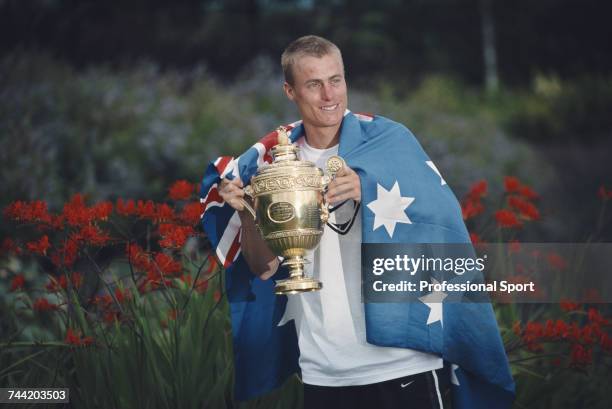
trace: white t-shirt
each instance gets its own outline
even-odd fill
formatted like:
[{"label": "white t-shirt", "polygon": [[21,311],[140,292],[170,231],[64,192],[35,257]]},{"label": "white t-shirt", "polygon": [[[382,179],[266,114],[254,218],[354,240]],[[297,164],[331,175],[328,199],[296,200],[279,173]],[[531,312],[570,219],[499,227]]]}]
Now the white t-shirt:
[{"label": "white t-shirt", "polygon": [[[361,209],[350,231],[344,236],[338,234],[326,225],[319,247],[306,255],[311,264],[305,265],[305,273],[323,282],[323,290],[290,296],[283,322],[294,318],[298,336],[300,355],[299,362],[304,383],[325,386],[342,386],[370,384],[441,368],[443,364],[441,357],[409,349],[375,346],[366,342],[364,307],[361,299]],[[328,157],[338,154],[338,146],[327,149],[315,149],[306,143],[302,136],[296,143],[300,148],[300,159],[311,161],[323,170]],[[343,223],[352,218],[354,211],[353,202],[349,201],[330,215],[330,222]]]}]

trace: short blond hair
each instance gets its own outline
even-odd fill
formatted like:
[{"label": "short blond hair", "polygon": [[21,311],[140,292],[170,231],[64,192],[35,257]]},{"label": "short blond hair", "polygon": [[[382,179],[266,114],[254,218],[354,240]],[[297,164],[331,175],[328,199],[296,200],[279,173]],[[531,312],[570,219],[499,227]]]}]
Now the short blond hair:
[{"label": "short blond hair", "polygon": [[341,50],[332,42],[324,38],[314,35],[308,35],[299,38],[290,43],[286,48],[282,54],[281,59],[281,64],[285,80],[288,84],[293,85],[294,80],[293,73],[293,67],[297,59],[298,58],[304,56],[322,57],[333,53],[337,53],[343,66]]}]

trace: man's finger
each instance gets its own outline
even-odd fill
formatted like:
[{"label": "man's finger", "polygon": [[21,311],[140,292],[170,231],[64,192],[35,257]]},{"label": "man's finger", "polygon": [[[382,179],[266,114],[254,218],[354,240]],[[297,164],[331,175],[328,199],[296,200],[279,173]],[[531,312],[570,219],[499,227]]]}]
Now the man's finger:
[{"label": "man's finger", "polygon": [[236,210],[240,211],[244,210],[244,205],[242,201],[238,199],[232,199],[229,203],[231,207],[235,209]]},{"label": "man's finger", "polygon": [[330,196],[326,199],[329,204],[333,206],[335,206],[347,200],[353,200],[356,202],[361,202],[358,198],[357,199],[353,193],[354,192],[349,192],[341,194],[334,196]]},{"label": "man's finger", "polygon": [[343,189],[334,189],[327,192],[326,199],[327,201],[333,204],[349,199],[352,199],[358,202],[361,200],[360,193],[359,189],[353,186]]},{"label": "man's finger", "polygon": [[330,189],[343,186],[346,185],[355,185],[359,182],[351,177],[347,177],[345,176],[343,177],[337,178],[332,181],[329,186]]}]

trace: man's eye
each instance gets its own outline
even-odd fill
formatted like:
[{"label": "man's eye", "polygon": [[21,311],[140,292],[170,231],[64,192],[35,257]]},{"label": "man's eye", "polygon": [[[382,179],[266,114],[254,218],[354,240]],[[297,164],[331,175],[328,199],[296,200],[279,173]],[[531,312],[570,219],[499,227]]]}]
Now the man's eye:
[{"label": "man's eye", "polygon": [[318,83],[310,83],[308,86],[309,89],[315,89],[319,88],[320,84]]},{"label": "man's eye", "polygon": [[340,84],[341,82],[341,78],[335,78],[331,80],[331,83],[335,85]]}]

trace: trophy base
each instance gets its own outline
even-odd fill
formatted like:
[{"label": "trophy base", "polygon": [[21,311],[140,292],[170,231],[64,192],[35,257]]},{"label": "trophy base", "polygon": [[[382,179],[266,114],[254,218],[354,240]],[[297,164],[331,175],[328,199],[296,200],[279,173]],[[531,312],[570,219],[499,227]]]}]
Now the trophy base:
[{"label": "trophy base", "polygon": [[318,281],[311,278],[304,277],[300,278],[290,278],[285,280],[281,280],[277,281],[275,288],[275,295],[289,295],[321,290],[322,286],[322,283]]}]

